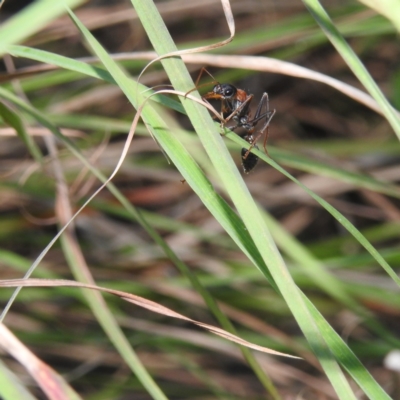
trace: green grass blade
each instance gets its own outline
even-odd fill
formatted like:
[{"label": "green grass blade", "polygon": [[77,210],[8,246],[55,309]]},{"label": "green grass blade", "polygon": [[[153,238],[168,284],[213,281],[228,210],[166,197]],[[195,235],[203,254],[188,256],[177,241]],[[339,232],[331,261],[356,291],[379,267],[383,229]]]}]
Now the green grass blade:
[{"label": "green grass blade", "polygon": [[313,17],[314,17],[331,42],[356,76],[380,106],[384,115],[392,127],[392,128],[400,140],[400,118],[398,114],[388,101],[365,67],[347,42],[333,23],[329,16],[321,5],[318,0],[303,0],[304,3]]},{"label": "green grass blade", "polygon": [[82,74],[106,81],[107,82],[115,84],[115,82],[111,75],[103,68],[81,62],[70,58],[46,51],[19,45],[11,45],[6,48],[8,53],[16,57],[22,57],[53,65],[69,70],[78,72]]},{"label": "green grass blade", "polygon": [[389,182],[383,182],[371,176],[369,176],[357,171],[349,171],[337,165],[332,165],[314,160],[309,157],[297,154],[293,152],[277,149],[270,148],[272,154],[277,161],[294,168],[317,175],[323,176],[336,179],[342,182],[348,183],[358,188],[363,188],[398,198],[400,197],[400,188],[397,186]]},{"label": "green grass blade", "polygon": [[[223,165],[226,168],[221,170],[219,167],[224,160],[225,162],[223,148],[218,147],[218,138],[213,138],[212,133],[202,142],[221,177],[237,208],[246,223],[247,227],[259,249],[260,253],[264,253],[267,258],[263,258],[267,261],[268,255],[277,256],[273,249],[273,244],[271,253],[265,254],[267,240],[258,240],[261,238],[267,239],[266,235],[263,236],[263,227],[254,234],[253,228],[258,225],[258,219],[251,218],[251,215],[242,212],[240,202],[235,201],[235,194],[239,193],[240,188],[236,187],[237,191],[229,191],[230,183],[237,177],[231,176],[226,180],[224,180],[225,171],[229,175],[230,171],[228,163]],[[151,33],[150,30],[155,23],[158,17],[155,9],[153,14],[149,10],[152,6],[152,2],[147,2],[145,9],[139,9],[144,6],[142,2],[135,2],[136,10],[137,10],[154,46],[159,54],[167,53],[175,49],[172,47],[162,47],[166,44],[164,39],[167,34],[164,26],[157,26],[157,30]],[[184,86],[179,86],[179,84],[185,84],[185,82],[181,82],[183,76],[187,76],[182,67],[182,65],[179,65],[179,60],[164,60],[163,64],[167,71],[172,82],[177,89],[185,91],[189,88]],[[325,363],[326,370],[331,380],[336,383],[335,388],[343,398],[349,398],[345,396],[355,397],[354,396],[349,389],[347,384],[341,379],[344,379],[343,375],[336,369],[331,369],[332,365],[331,364],[327,365]],[[291,290],[290,279],[282,285],[280,285],[276,276],[277,276],[271,268],[271,272],[283,293],[284,293],[284,284],[288,283]],[[208,133],[207,127],[203,126],[200,130],[196,129],[200,137],[200,138]],[[305,329],[306,335],[312,344],[315,337],[308,337],[314,333],[312,327],[310,328],[311,332]],[[285,296],[290,306],[290,301],[294,299],[289,296]],[[151,21],[147,21],[148,27],[145,21],[146,17],[146,12]],[[167,66],[168,62],[171,62],[172,66],[169,71]],[[251,201],[246,203],[247,209],[250,209]],[[188,105],[186,109],[189,116],[191,116]],[[196,126],[195,118],[191,118],[194,126]],[[207,147],[208,143],[211,143],[211,152]],[[293,312],[299,316],[296,306]],[[212,149],[216,149],[216,154],[213,153]],[[324,356],[330,357],[326,352]],[[306,312],[302,316],[308,316]],[[319,349],[314,347],[317,353]],[[254,215],[258,215],[256,210]],[[323,357],[321,362],[324,364]],[[277,259],[279,264],[279,255]],[[253,221],[255,225],[251,225]],[[191,84],[189,81],[187,85]],[[377,385],[374,381],[373,384]],[[300,320],[299,323],[301,325]]]},{"label": "green grass blade", "polygon": [[17,134],[21,139],[24,143],[27,148],[34,159],[34,160],[40,164],[42,161],[42,155],[40,150],[32,138],[27,132],[18,114],[10,109],[4,104],[0,103],[0,115],[3,119],[10,127],[14,128]]},{"label": "green grass blade", "polygon": [[[284,263],[258,210],[232,160],[220,136],[215,130],[210,116],[201,107],[184,100],[183,105],[219,176],[239,213],[264,260],[268,265],[270,272],[309,342],[319,359],[340,397],[344,399],[355,398],[343,374],[327,348],[305,304]],[[158,54],[166,54],[176,50],[167,30],[154,5],[151,1],[133,1],[136,10],[154,47]],[[162,63],[172,83],[176,89],[185,92],[192,88],[193,83],[183,63],[178,59],[165,59]]]},{"label": "green grass blade", "polygon": [[18,376],[13,372],[0,360],[0,397],[4,400],[13,400],[17,399],[32,400],[37,400],[37,397],[35,397],[28,391],[20,380]]},{"label": "green grass blade", "polygon": [[[132,90],[132,81],[129,80],[114,61],[95,40],[75,16],[71,15],[74,21],[105,66],[110,73],[123,90],[133,105],[137,105],[135,100],[140,96]],[[179,269],[191,279],[192,283],[206,301],[210,308],[218,318],[221,324],[230,331],[233,331],[233,327],[225,317],[218,310],[211,298],[200,285],[193,275],[189,273],[189,269],[177,259],[175,262]],[[260,380],[270,393],[276,398],[277,394],[270,380],[269,380],[252,355],[248,350],[243,350],[251,366],[252,366]],[[193,180],[194,185],[209,187],[209,182],[206,182],[205,177],[201,175],[193,167],[190,175],[192,178],[198,176]],[[194,164],[181,159],[186,157],[186,152],[183,148],[179,151],[180,146],[175,145],[171,150],[175,154],[174,158],[176,159],[176,155],[183,161],[182,165],[186,165]],[[148,106],[143,110],[143,119],[146,120],[148,125],[156,126],[160,126],[158,122],[156,124],[153,117],[148,115]],[[218,208],[225,208],[225,215],[233,213],[225,203],[219,200]],[[164,130],[158,129],[153,131],[159,141]],[[225,221],[229,223],[233,219],[224,217]],[[233,231],[235,235],[239,231],[236,227]],[[249,246],[252,240],[247,240]],[[171,156],[169,151],[166,153]],[[269,273],[268,278],[271,280]]]},{"label": "green grass blade", "polygon": [[[89,293],[90,291],[83,290],[82,292],[94,315],[101,325],[111,340],[115,347],[123,357],[144,387],[154,399],[162,400],[166,400],[167,398],[158,386],[139,358],[126,337],[115,318],[112,312],[108,307],[101,293]],[[87,274],[80,267],[82,261],[77,257],[73,244],[69,238],[64,235],[60,239],[64,254],[75,278],[80,282],[94,284],[94,282],[88,279]]]},{"label": "green grass blade", "polygon": [[391,21],[400,33],[400,2],[396,0],[382,0],[378,1],[370,0],[359,0],[367,6],[373,9],[383,15]]},{"label": "green grass blade", "polygon": [[[103,68],[56,54],[46,51],[19,45],[11,45],[6,48],[8,53],[16,57],[22,57],[57,66],[64,69],[77,72],[81,74],[105,81],[113,84],[117,84],[111,74]],[[173,99],[162,96],[153,96],[152,100],[168,107],[182,113],[184,112],[183,108],[180,103]],[[139,87],[140,91],[149,89],[140,85]]]},{"label": "green grass blade", "polygon": [[[319,196],[313,192],[273,160],[257,149],[251,151],[258,155],[260,159],[262,159],[298,185],[323,207],[354,236],[356,239],[371,255],[382,267],[393,280],[400,286],[400,279],[396,273],[384,259],[380,254],[364,236],[347,218]],[[227,131],[226,136],[235,142],[241,144],[242,147],[249,147],[248,143],[233,133]]]},{"label": "green grass blade", "polygon": [[0,55],[5,54],[9,45],[21,42],[42,29],[47,24],[56,18],[66,13],[66,6],[73,8],[85,2],[82,0],[60,0],[56,1],[52,0],[40,0],[34,2],[28,6],[4,23],[2,25],[0,29]]},{"label": "green grass blade", "polygon": [[390,396],[378,384],[353,353],[347,346],[345,347],[342,339],[332,328],[311,302],[304,295],[304,298],[308,305],[309,309],[321,331],[324,335],[325,339],[336,358],[362,389],[369,398],[375,400],[391,400]]},{"label": "green grass blade", "polygon": [[279,247],[302,267],[309,277],[325,292],[349,308],[355,310],[359,313],[365,313],[348,294],[346,290],[340,281],[329,273],[323,266],[297,239],[293,237],[269,214],[265,212],[264,217]]}]

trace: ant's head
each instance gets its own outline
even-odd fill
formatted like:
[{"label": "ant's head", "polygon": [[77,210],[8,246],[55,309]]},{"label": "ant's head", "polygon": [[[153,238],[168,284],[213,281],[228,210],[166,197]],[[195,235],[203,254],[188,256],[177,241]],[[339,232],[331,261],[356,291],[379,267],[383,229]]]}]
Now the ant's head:
[{"label": "ant's head", "polygon": [[233,85],[227,84],[216,84],[213,89],[213,94],[214,92],[216,98],[218,97],[224,99],[229,99],[233,98],[236,94],[237,93],[237,89]]}]

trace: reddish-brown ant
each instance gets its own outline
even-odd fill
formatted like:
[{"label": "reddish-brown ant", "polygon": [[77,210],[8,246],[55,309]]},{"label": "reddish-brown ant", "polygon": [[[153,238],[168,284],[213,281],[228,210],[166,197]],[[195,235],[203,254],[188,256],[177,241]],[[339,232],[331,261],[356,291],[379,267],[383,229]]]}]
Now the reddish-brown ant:
[{"label": "reddish-brown ant", "polygon": [[[202,97],[206,100],[213,99],[221,100],[221,112],[224,120],[220,122],[224,125],[231,120],[236,124],[229,128],[233,131],[238,128],[243,128],[246,132],[243,137],[250,145],[249,149],[242,148],[241,152],[243,171],[247,173],[254,169],[258,161],[258,156],[250,152],[253,147],[258,148],[256,144],[260,137],[265,134],[263,145],[264,151],[268,154],[266,146],[268,135],[268,128],[271,120],[275,113],[275,110],[269,111],[269,101],[267,93],[264,92],[253,118],[250,114],[250,104],[254,96],[230,84],[222,84],[214,80],[215,85],[212,91],[207,93]],[[265,118],[266,121],[260,131],[254,134],[257,123]],[[205,72],[212,77],[212,75],[203,67],[196,81],[196,88],[199,88],[198,83],[203,73]]]}]

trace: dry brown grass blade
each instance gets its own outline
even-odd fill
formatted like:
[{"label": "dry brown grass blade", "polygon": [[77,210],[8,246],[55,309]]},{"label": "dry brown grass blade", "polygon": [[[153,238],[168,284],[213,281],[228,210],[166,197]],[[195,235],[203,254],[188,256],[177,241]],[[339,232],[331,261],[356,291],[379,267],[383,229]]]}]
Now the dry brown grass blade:
[{"label": "dry brown grass blade", "polygon": [[363,104],[380,114],[382,114],[380,107],[373,98],[366,93],[352,86],[326,75],[292,63],[262,56],[241,56],[200,54],[196,55],[185,55],[183,59],[185,63],[194,63],[204,65],[210,65],[223,68],[232,68],[232,67],[265,72],[281,74],[304,79],[308,79],[324,83],[336,89],[351,98]]},{"label": "dry brown grass blade", "polygon": [[[374,99],[369,95],[361,90],[329,76],[289,62],[261,56],[231,55],[197,54],[185,54],[181,56],[185,63],[192,64],[199,64],[205,66],[211,66],[223,68],[239,68],[265,72],[281,74],[303,79],[308,79],[323,83],[336,89],[349,97],[371,109],[379,114],[382,114],[380,108]],[[39,66],[23,68],[12,74],[0,74],[0,82],[6,82],[18,78],[27,77],[42,72],[50,71],[58,68],[51,65],[39,65]],[[154,52],[138,52],[136,53],[119,53],[112,56],[114,60],[118,61],[127,60],[153,60],[158,55]],[[91,63],[98,62],[98,58],[81,58],[80,62]]]},{"label": "dry brown grass blade", "polygon": [[[296,342],[292,337],[281,330],[264,321],[258,317],[224,302],[218,301],[218,306],[223,313],[233,321],[253,331],[271,338],[293,350],[305,360],[316,368],[320,368],[318,361],[314,355]],[[166,282],[153,282],[147,281],[146,285],[150,286],[153,290],[188,304],[205,309],[205,304],[202,298],[198,293],[191,290],[182,288],[178,291],[175,285],[170,285]]]},{"label": "dry brown grass blade", "polygon": [[24,366],[32,377],[50,400],[61,400],[82,399],[64,380],[59,374],[33,354],[4,324],[0,323],[0,348],[20,362],[19,363]]},{"label": "dry brown grass blade", "polygon": [[151,61],[144,67],[142,71],[138,77],[138,83],[145,71],[149,68],[149,66],[156,62],[169,57],[177,56],[181,56],[187,54],[199,53],[212,50],[217,48],[222,47],[229,43],[233,40],[235,33],[235,23],[231,7],[229,0],[221,0],[222,5],[225,17],[230,33],[229,38],[217,43],[212,44],[195,48],[180,50],[168,53],[157,57]]},{"label": "dry brown grass blade", "polygon": [[157,303],[139,296],[120,291],[89,284],[66,280],[48,279],[18,279],[14,280],[4,280],[0,281],[0,287],[70,287],[85,288],[100,291],[114,295],[129,302],[159,314],[186,321],[191,323],[228,340],[246,347],[265,353],[292,358],[299,359],[299,357],[294,356],[275,351],[271,349],[248,342],[220,328],[191,319]]}]

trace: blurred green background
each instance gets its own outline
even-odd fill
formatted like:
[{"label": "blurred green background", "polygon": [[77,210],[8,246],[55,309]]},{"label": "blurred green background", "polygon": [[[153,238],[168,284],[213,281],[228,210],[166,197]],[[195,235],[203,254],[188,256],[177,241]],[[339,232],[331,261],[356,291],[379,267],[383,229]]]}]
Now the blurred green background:
[{"label": "blurred green background", "polygon": [[[313,355],[287,305],[222,228],[140,122],[126,158],[113,183],[219,303],[223,314],[233,322],[240,338],[306,359],[301,361],[254,353],[259,365],[271,382],[262,379],[243,357],[238,347],[184,322],[155,314],[107,295],[107,304],[143,364],[169,399],[295,399],[333,399],[338,397]],[[266,56],[300,65],[365,91],[303,4],[297,1],[231,1],[237,31],[233,42],[210,53],[209,70],[218,82],[231,83],[255,96],[254,109],[263,92],[269,93],[270,107],[277,110],[269,130],[268,152],[272,158],[331,205],[359,229],[395,271],[399,265],[400,144],[386,118],[324,83],[263,71],[250,71],[237,62],[224,69],[213,63],[212,54]],[[243,176],[252,196],[263,210],[294,280],[392,398],[400,398],[399,374],[385,367],[383,360],[392,349],[399,347],[400,290],[373,257],[323,208],[294,183],[261,159],[254,172]],[[57,165],[62,169],[73,212],[101,185],[60,140],[49,145],[50,131],[1,97],[0,257],[2,279],[20,278],[65,222],[57,212]],[[129,368],[106,336],[78,288],[31,288],[22,290],[4,322],[37,356],[58,371],[84,399],[156,399]],[[219,325],[198,292],[146,230],[126,210],[108,190],[102,190],[77,218],[74,233],[87,266],[97,284],[142,296],[204,323]],[[65,69],[42,70],[44,64],[6,54],[1,62],[0,85],[40,111],[78,147],[86,159],[108,177],[118,163],[135,111],[117,85]],[[397,27],[381,14],[356,1],[331,1],[324,4],[334,22],[393,106],[400,108],[400,49]],[[130,1],[90,1],[75,10],[77,16],[110,54],[152,51],[151,45]],[[197,2],[176,0],[155,2],[178,48],[183,49],[207,45],[227,38],[229,33],[220,2],[213,0]],[[69,17],[62,15],[20,44],[72,58],[93,57],[93,52]],[[169,125],[170,133],[183,142],[221,196],[227,196],[186,116],[165,106],[160,112]],[[68,244],[56,242],[34,273],[35,277],[78,279],[71,265]],[[156,89],[170,84],[160,63],[154,63],[145,73],[140,82]],[[118,62],[129,75],[136,78],[149,59],[122,54]],[[5,0],[0,12],[2,22],[15,16],[24,2]],[[224,139],[240,171],[241,144]],[[29,386],[30,378],[10,357],[4,361]],[[203,75],[201,93],[212,90],[212,79]],[[203,65],[191,63],[187,65],[194,81]],[[4,307],[13,291],[1,288],[0,295]],[[39,388],[28,388],[38,398],[43,398]],[[351,381],[358,399],[365,398]]]}]

